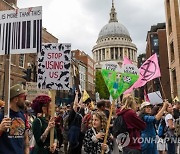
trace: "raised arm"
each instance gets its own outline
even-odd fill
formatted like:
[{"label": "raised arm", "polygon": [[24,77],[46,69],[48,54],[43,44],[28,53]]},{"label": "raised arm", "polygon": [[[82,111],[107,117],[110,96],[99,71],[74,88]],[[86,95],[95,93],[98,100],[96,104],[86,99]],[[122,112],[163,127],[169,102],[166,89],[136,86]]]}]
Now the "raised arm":
[{"label": "raised arm", "polygon": [[163,115],[164,111],[167,109],[168,105],[168,101],[165,101],[163,104],[163,106],[160,111],[159,111],[155,117],[156,120],[160,120]]}]

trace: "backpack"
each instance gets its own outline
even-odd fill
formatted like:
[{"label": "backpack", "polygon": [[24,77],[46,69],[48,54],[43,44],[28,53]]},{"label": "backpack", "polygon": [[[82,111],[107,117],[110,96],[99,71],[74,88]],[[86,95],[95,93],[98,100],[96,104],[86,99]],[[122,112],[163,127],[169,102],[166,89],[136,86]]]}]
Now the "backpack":
[{"label": "backpack", "polygon": [[116,119],[114,121],[112,131],[113,136],[116,138],[119,134],[127,132],[127,126],[124,120],[122,115],[118,115]]},{"label": "backpack", "polygon": [[166,125],[165,120],[163,117],[160,121],[158,128],[158,133],[157,133],[159,137],[164,139],[166,137],[166,133],[168,129]]},{"label": "backpack", "polygon": [[82,118],[81,128],[81,132],[84,133],[89,129],[89,123],[91,118],[91,114],[89,113],[90,114],[85,115],[83,119]]},{"label": "backpack", "polygon": [[175,135],[178,137],[180,137],[180,118],[179,118],[175,120]]}]

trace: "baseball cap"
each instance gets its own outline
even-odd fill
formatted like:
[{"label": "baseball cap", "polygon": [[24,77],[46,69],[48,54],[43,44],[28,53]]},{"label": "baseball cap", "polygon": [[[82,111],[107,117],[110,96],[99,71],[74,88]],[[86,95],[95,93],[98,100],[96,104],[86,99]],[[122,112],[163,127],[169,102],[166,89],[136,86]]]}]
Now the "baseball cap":
[{"label": "baseball cap", "polygon": [[153,105],[149,102],[143,102],[141,105],[140,109],[142,109],[147,106],[151,106],[150,105],[152,106]]},{"label": "baseball cap", "polygon": [[26,93],[26,90],[23,89],[21,85],[17,84],[13,86],[10,88],[10,99],[11,99],[21,94]]}]

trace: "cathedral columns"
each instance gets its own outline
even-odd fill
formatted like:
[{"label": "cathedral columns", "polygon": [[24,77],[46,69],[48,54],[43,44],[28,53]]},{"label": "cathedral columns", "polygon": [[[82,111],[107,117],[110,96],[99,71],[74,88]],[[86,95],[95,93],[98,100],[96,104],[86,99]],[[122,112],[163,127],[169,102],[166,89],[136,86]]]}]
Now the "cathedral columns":
[{"label": "cathedral columns", "polygon": [[115,56],[115,47],[113,47],[113,52],[114,54],[113,57],[114,55],[113,59],[115,60],[116,59]]},{"label": "cathedral columns", "polygon": [[120,59],[120,47],[118,47],[118,59]]},{"label": "cathedral columns", "polygon": [[103,51],[104,50],[100,49],[101,55],[101,60],[103,60]]}]

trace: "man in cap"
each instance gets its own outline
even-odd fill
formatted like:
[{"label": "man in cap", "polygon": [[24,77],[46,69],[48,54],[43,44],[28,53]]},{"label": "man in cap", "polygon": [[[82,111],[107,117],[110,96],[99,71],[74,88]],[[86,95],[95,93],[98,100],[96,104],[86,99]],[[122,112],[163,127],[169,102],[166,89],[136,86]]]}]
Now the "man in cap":
[{"label": "man in cap", "polygon": [[26,119],[22,111],[20,110],[24,107],[24,103],[26,99],[26,91],[22,89],[21,85],[18,84],[13,86],[10,89],[10,117],[8,118],[4,117],[4,112],[0,113],[0,146],[1,144],[0,153],[3,154],[29,154],[29,145],[28,132],[26,126]]}]

